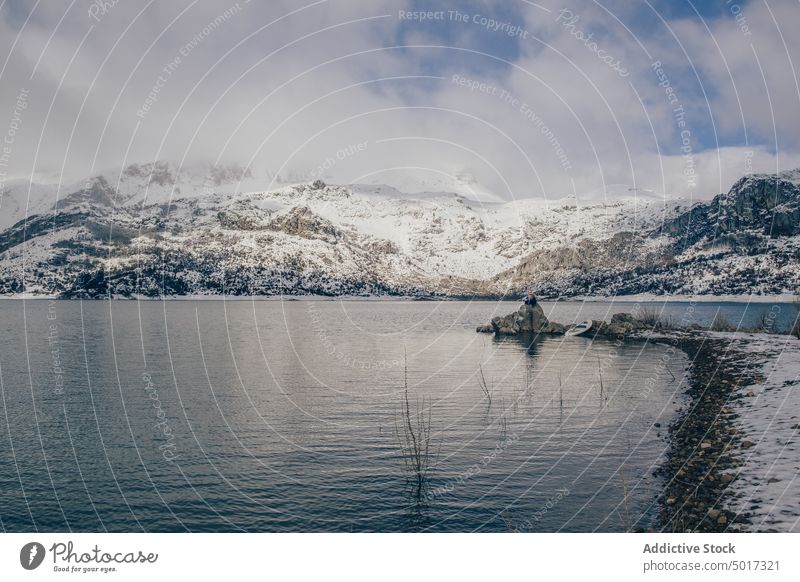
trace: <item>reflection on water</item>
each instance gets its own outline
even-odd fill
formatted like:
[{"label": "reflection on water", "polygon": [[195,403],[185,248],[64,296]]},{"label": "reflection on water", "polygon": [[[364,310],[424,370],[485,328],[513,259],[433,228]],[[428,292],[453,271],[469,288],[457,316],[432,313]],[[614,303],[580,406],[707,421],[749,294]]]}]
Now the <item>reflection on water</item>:
[{"label": "reflection on water", "polygon": [[[86,302],[0,301],[2,402],[0,421],[0,517],[4,530],[147,531],[616,531],[650,523],[659,483],[651,476],[665,449],[665,428],[681,398],[685,358],[666,346],[557,338],[513,338],[498,340],[474,332],[475,326],[514,307],[507,303],[360,302],[316,301],[274,302]],[[422,488],[416,483],[401,422],[406,418],[418,432],[421,417],[429,426],[428,468]],[[586,317],[585,305],[553,304],[556,320]],[[404,386],[407,373],[407,415]]]}]

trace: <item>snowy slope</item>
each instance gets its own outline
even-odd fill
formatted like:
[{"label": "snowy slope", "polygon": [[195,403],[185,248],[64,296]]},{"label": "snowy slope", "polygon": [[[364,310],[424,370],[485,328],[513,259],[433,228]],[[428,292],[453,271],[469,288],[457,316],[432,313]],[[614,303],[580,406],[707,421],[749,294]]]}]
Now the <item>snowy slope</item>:
[{"label": "snowy slope", "polygon": [[0,231],[4,230],[27,216],[40,214],[52,209],[57,200],[57,184],[45,185],[32,183],[28,181],[17,180],[7,182],[0,192]]},{"label": "snowy slope", "polygon": [[58,206],[49,209],[43,201],[25,222],[0,231],[0,293],[42,293],[75,296],[189,294],[390,294],[455,296],[502,295],[530,285],[546,296],[634,293],[695,293],[792,292],[798,280],[800,190],[794,182],[773,176],[743,178],[731,191],[706,204],[689,204],[618,186],[586,203],[573,197],[555,200],[478,201],[457,193],[427,192],[409,194],[381,185],[334,186],[321,183],[274,186],[239,167],[178,169],[164,162],[107,173],[58,190]]}]

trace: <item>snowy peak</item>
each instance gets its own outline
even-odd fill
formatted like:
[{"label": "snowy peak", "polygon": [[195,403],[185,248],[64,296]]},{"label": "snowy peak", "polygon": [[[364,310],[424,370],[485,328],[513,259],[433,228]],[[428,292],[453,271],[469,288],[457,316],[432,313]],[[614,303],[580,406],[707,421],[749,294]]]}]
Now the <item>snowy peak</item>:
[{"label": "snowy peak", "polygon": [[180,166],[163,161],[144,164],[132,164],[121,170],[104,172],[101,176],[117,190],[122,204],[162,203],[177,198],[197,198],[222,193],[245,192],[264,187],[268,179],[257,180],[249,168],[244,168],[236,164],[202,164],[186,166]]},{"label": "snowy peak", "polygon": [[103,171],[71,184],[38,184],[23,180],[8,182],[0,193],[0,230],[11,226],[27,217],[83,202],[104,205],[120,206],[140,204],[165,203],[178,198],[207,198],[222,194],[233,194],[267,189],[271,183],[269,177],[257,178],[252,171],[237,164],[197,164],[182,166],[164,161],[159,161],[151,163],[131,164],[125,167]]},{"label": "snowy peak", "polygon": [[719,201],[719,222],[730,231],[744,227],[763,229],[764,234],[774,237],[800,234],[800,183],[796,179],[800,172],[796,171],[775,176],[759,177],[746,177],[737,182],[727,195],[716,197]]},{"label": "snowy peak", "polygon": [[[401,171],[391,171],[377,178],[375,182],[355,185],[353,189],[367,191],[382,191],[388,194],[393,191],[403,197],[424,197],[455,194],[478,203],[490,204],[504,202],[503,198],[496,193],[483,186],[479,180],[468,171],[463,169],[455,171],[451,174],[431,174],[431,172],[412,168],[405,168]],[[381,178],[385,179],[386,184],[380,182]]]},{"label": "snowy peak", "polygon": [[713,239],[725,235],[757,234],[772,237],[792,236],[800,234],[800,186],[794,182],[783,178],[800,172],[794,172],[774,176],[766,175],[749,175],[738,180],[728,192],[717,196],[709,202],[695,205],[690,211],[679,216],[672,222],[664,225],[663,231],[672,234],[681,234],[689,241],[696,241],[702,238]]},{"label": "snowy peak", "polygon": [[788,182],[796,185],[800,185],[800,168],[782,171],[776,174],[767,174],[763,173],[751,174],[740,179],[739,182],[745,181],[749,179],[758,180],[762,180],[784,182]]},{"label": "snowy peak", "polygon": [[52,209],[57,200],[58,185],[51,185],[33,184],[27,181],[15,180],[6,183],[4,188],[0,191],[0,231],[13,225],[28,216],[40,214]]}]

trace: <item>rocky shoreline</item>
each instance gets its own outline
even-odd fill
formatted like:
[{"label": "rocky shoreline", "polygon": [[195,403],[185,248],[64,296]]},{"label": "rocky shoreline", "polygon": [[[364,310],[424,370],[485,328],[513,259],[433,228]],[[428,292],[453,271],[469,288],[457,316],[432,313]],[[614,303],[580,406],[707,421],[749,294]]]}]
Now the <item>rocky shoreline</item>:
[{"label": "rocky shoreline", "polygon": [[[744,388],[761,382],[760,367],[731,350],[731,339],[721,338],[695,327],[681,330],[663,329],[659,322],[644,322],[627,313],[613,315],[611,322],[597,321],[586,335],[625,341],[652,341],[669,345],[686,353],[690,361],[687,373],[686,406],[668,426],[669,447],[665,462],[654,472],[666,482],[659,499],[659,530],[666,532],[730,532],[747,531],[751,525],[748,513],[735,511],[734,492],[728,488],[736,482],[745,453],[755,445],[737,427],[736,401],[753,397],[753,392]],[[567,327],[547,320],[540,306],[530,307],[523,305],[518,311],[503,317],[495,317],[489,324],[476,328],[478,332],[506,335],[529,333],[563,334]]]},{"label": "rocky shoreline", "polygon": [[736,480],[741,464],[740,453],[752,447],[753,443],[741,435],[736,425],[737,414],[733,405],[737,399],[752,396],[751,392],[742,393],[741,388],[759,381],[757,367],[731,357],[728,340],[710,337],[700,332],[677,332],[659,338],[658,342],[672,344],[686,353],[690,360],[688,375],[689,386],[685,393],[689,400],[687,406],[668,427],[670,446],[665,463],[656,471],[666,482],[664,491],[660,498],[660,524],[662,531],[677,532],[730,532],[748,530],[748,515],[732,510],[733,494],[727,489]]}]

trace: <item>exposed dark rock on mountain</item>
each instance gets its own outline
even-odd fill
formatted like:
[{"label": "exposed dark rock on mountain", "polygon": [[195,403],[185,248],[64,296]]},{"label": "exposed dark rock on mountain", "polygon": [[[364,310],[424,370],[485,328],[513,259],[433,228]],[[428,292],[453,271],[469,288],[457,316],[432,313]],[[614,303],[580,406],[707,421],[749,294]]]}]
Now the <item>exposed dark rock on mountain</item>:
[{"label": "exposed dark rock on mountain", "polygon": [[273,230],[278,230],[290,235],[296,236],[307,239],[320,239],[335,244],[337,240],[338,236],[337,230],[331,222],[316,215],[307,207],[295,207],[286,214],[276,218],[269,224],[269,228]]},{"label": "exposed dark rock on mountain", "polygon": [[760,176],[744,176],[731,189],[728,193],[717,196],[710,203],[697,205],[688,212],[665,224],[650,236],[663,233],[678,237],[678,244],[688,245],[703,239],[716,239],[725,235],[735,235],[745,231],[774,238],[800,234],[800,187],[793,182],[778,176]]}]

